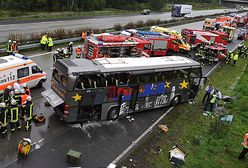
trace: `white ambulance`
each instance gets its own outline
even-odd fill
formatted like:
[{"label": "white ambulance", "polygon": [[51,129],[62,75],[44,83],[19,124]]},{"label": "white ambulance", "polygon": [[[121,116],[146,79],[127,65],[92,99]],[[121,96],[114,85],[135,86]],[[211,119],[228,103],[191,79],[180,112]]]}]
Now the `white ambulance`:
[{"label": "white ambulance", "polygon": [[43,81],[44,83],[47,79],[47,74],[42,70],[41,70],[37,64],[27,57],[19,54],[15,54],[15,55],[0,57],[0,93],[2,93],[5,88],[9,85],[13,86],[13,85],[19,78],[20,83],[27,83],[28,88],[37,87],[42,87]]}]

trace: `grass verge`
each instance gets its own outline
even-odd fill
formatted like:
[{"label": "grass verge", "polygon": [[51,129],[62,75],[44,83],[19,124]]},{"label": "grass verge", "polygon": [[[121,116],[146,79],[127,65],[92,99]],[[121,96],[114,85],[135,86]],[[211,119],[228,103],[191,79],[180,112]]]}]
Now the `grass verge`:
[{"label": "grass verge", "polygon": [[[231,64],[221,65],[209,78],[208,83],[213,83],[215,87],[220,89],[224,95],[239,96],[239,100],[224,104],[225,112],[234,116],[233,121],[228,129],[217,129],[214,127],[217,117],[205,116],[202,114],[203,110],[201,106],[201,102],[204,92],[200,91],[196,99],[196,103],[194,105],[188,104],[178,105],[161,123],[168,126],[169,130],[166,134],[157,128],[132,152],[118,167],[125,166],[129,168],[133,167],[152,168],[167,168],[172,167],[170,162],[168,160],[168,151],[171,150],[174,145],[178,143],[184,147],[188,153],[186,160],[185,168],[237,168],[247,168],[247,160],[241,162],[237,159],[239,154],[242,149],[241,143],[243,140],[243,134],[247,131],[248,105],[248,90],[247,86],[248,78],[248,67],[247,69],[248,59],[239,58],[236,67]],[[161,147],[162,151],[159,155],[156,152],[156,148]]]}]

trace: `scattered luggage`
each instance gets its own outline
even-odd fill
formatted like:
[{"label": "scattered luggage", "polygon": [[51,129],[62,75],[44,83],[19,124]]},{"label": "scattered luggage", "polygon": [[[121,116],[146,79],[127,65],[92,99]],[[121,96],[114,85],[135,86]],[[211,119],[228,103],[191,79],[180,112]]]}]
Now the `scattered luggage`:
[{"label": "scattered luggage", "polygon": [[17,152],[18,156],[26,157],[30,152],[31,146],[31,139],[27,138],[22,138],[19,143],[18,146],[18,150]]}]

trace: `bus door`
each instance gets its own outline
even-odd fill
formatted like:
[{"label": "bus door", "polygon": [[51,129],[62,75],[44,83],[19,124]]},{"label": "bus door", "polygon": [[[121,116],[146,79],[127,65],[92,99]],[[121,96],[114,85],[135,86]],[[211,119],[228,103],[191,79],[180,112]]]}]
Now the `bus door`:
[{"label": "bus door", "polygon": [[137,86],[132,86],[132,90],[130,104],[130,110],[135,111],[135,108],[138,96],[139,90],[139,85],[135,85]]}]

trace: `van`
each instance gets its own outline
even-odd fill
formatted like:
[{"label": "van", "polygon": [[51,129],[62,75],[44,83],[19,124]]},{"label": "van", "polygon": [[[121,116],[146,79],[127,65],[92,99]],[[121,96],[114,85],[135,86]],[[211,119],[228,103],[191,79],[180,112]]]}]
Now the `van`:
[{"label": "van", "polygon": [[5,56],[0,58],[0,93],[3,93],[3,91],[8,85],[13,86],[14,83],[18,80],[19,80],[21,84],[25,83],[27,84],[29,88],[36,87],[42,87],[43,81],[44,83],[47,79],[47,74],[42,70],[40,68],[37,64],[27,57],[19,54],[14,54],[16,55]]}]

